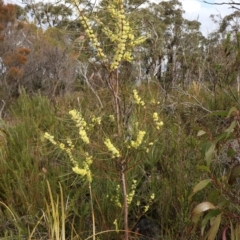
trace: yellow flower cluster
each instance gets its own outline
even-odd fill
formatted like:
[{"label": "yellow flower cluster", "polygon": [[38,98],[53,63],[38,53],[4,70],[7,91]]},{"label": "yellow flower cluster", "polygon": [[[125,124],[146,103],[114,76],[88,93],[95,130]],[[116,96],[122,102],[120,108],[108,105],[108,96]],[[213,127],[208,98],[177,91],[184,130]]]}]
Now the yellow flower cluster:
[{"label": "yellow flower cluster", "polygon": [[82,169],[78,167],[80,166],[76,166],[71,169],[77,174],[83,176],[85,176],[87,173],[86,169]]},{"label": "yellow flower cluster", "polygon": [[145,214],[148,210],[150,206],[154,200],[155,199],[155,195],[153,192],[152,195],[151,195],[147,205],[144,207],[144,212]]},{"label": "yellow flower cluster", "polygon": [[[121,209],[122,207],[122,205],[119,200],[120,198],[119,194],[120,190],[120,185],[118,184],[116,188],[116,194],[114,195],[112,195],[110,200],[114,202],[116,206],[120,207]],[[109,197],[108,195],[107,197]]]},{"label": "yellow flower cluster", "polygon": [[[130,29],[129,22],[126,18],[126,15],[124,10],[123,1],[121,0],[117,3],[113,4],[108,7],[108,10],[112,16],[114,18],[117,20],[116,27],[116,32],[115,34],[111,33],[108,35],[111,40],[116,43],[116,51],[111,65],[110,68],[111,71],[117,69],[119,65],[122,60],[123,59],[127,61],[132,61],[131,54],[129,53],[126,55],[127,52],[126,47],[128,36]],[[126,59],[124,59],[124,56],[126,56]]]},{"label": "yellow flower cluster", "polygon": [[135,104],[144,106],[146,104],[144,102],[138,94],[137,90],[135,88],[133,91],[134,102]]},{"label": "yellow flower cluster", "polygon": [[150,103],[153,105],[160,104],[160,102],[155,100],[156,99],[151,99]]},{"label": "yellow flower cluster", "polygon": [[93,116],[91,120],[93,124],[101,125],[102,118],[101,117],[97,117]]},{"label": "yellow flower cluster", "polygon": [[107,10],[110,14],[113,19],[116,20],[116,23],[114,31],[111,30],[104,25],[103,30],[104,32],[109,38],[113,43],[115,43],[116,48],[112,63],[110,66],[110,70],[112,71],[116,69],[119,65],[122,60],[124,60],[130,62],[134,59],[131,53],[134,46],[140,44],[146,40],[146,37],[140,37],[136,39],[135,39],[132,28],[130,27],[130,23],[126,16],[126,14],[124,8],[124,1],[122,0],[114,0],[107,6]]},{"label": "yellow flower cluster", "polygon": [[[90,22],[86,16],[85,15],[84,16],[82,12],[78,7],[77,9],[78,11],[80,16],[79,17],[80,21],[82,24],[84,28],[86,33],[93,45],[97,51],[97,55],[105,62],[107,58],[103,51],[99,42],[92,29]],[[76,0],[74,0],[75,6],[78,6],[78,4]]]},{"label": "yellow flower cluster", "polygon": [[[154,145],[154,142],[151,142],[147,145],[150,147]],[[149,148],[147,147],[145,149],[147,154],[149,152]]]},{"label": "yellow flower cluster", "polygon": [[86,157],[85,161],[83,163],[83,168],[80,168],[78,163],[74,158],[72,152],[74,145],[73,145],[71,140],[69,139],[67,139],[68,148],[64,143],[61,143],[54,140],[54,136],[50,135],[49,133],[45,132],[44,137],[45,138],[51,142],[52,144],[57,146],[62,150],[66,152],[70,160],[70,161],[73,165],[73,166],[72,170],[76,173],[82,176],[86,176],[88,181],[91,182],[92,182],[92,175],[89,167],[92,163],[92,157],[87,153],[85,153],[85,157]]},{"label": "yellow flower cluster", "polygon": [[49,133],[45,132],[44,137],[45,138],[50,141],[53,145],[57,145],[57,143],[54,139],[54,136],[50,135]]},{"label": "yellow flower cluster", "polygon": [[119,229],[117,221],[117,219],[115,219],[113,223],[115,227],[116,232],[119,233]]},{"label": "yellow flower cluster", "polygon": [[[110,71],[113,71],[118,68],[119,64],[123,60],[130,62],[133,60],[132,51],[134,46],[138,45],[145,41],[146,37],[142,36],[136,39],[133,33],[133,29],[130,27],[130,23],[125,12],[124,7],[124,0],[113,0],[106,5],[106,9],[110,14],[113,21],[113,25],[112,29],[108,27],[97,18],[94,18],[96,24],[102,26],[102,30],[111,41],[115,47],[115,52],[112,60],[110,66]],[[104,53],[98,40],[91,27],[91,23],[88,19],[78,7],[79,5],[76,0],[73,0],[78,12],[79,12],[80,17],[79,17],[87,35],[92,43],[92,44],[97,51],[97,54],[103,61],[105,64],[107,61],[107,57]]]},{"label": "yellow flower cluster", "polygon": [[133,198],[135,194],[137,184],[137,180],[134,179],[132,184],[130,193],[127,195],[127,203],[130,204],[131,204]]},{"label": "yellow flower cluster", "polygon": [[109,115],[109,118],[112,123],[113,121],[114,123],[115,119],[114,115]]},{"label": "yellow flower cluster", "polygon": [[142,144],[144,136],[145,136],[146,132],[144,131],[139,131],[139,133],[138,133],[136,141],[131,141],[131,147],[135,148],[136,149]]},{"label": "yellow flower cluster", "polygon": [[79,133],[80,137],[84,143],[89,144],[89,142],[90,142],[85,129],[86,129],[87,124],[83,117],[81,115],[78,111],[74,109],[74,110],[69,111],[69,115],[70,114],[73,121],[75,121],[76,125],[79,129]]},{"label": "yellow flower cluster", "polygon": [[130,43],[130,46],[135,47],[133,46],[139,45],[144,42],[146,41],[146,37],[144,36],[142,36],[138,38]]},{"label": "yellow flower cluster", "polygon": [[92,181],[92,174],[90,168],[91,163],[92,165],[92,157],[89,156],[87,152],[86,154],[86,158],[84,162],[83,163],[83,168],[80,168],[78,164],[75,164],[73,168],[72,169],[75,173],[80,175],[84,177],[85,175],[86,177],[88,182],[89,180],[90,184]]},{"label": "yellow flower cluster", "polygon": [[153,113],[153,118],[154,122],[158,121],[158,113],[156,112]]},{"label": "yellow flower cluster", "polygon": [[74,149],[75,146],[74,145],[72,142],[73,141],[69,138],[67,138],[67,143],[70,149]]},{"label": "yellow flower cluster", "polygon": [[129,52],[125,52],[123,56],[123,60],[130,62],[134,61],[133,60],[133,57],[131,53],[128,51]]},{"label": "yellow flower cluster", "polygon": [[156,127],[158,130],[163,126],[163,122],[161,121],[159,121],[158,113],[156,112],[154,112],[153,115],[153,120],[155,123]]},{"label": "yellow flower cluster", "polygon": [[118,158],[120,157],[120,153],[116,148],[111,142],[109,138],[107,138],[104,142],[104,143],[108,149],[112,154],[112,158]]},{"label": "yellow flower cluster", "polygon": [[92,160],[92,156],[88,156],[90,155],[87,153],[85,153],[86,157],[85,155],[86,159],[85,160],[88,165],[91,165],[93,161]]},{"label": "yellow flower cluster", "polygon": [[110,29],[105,26],[104,25],[103,31],[109,38],[112,42],[116,42],[118,40],[118,36],[111,31]]},{"label": "yellow flower cluster", "polygon": [[60,149],[65,151],[69,157],[71,162],[75,165],[76,163],[73,157],[71,150],[71,148],[65,146],[65,144],[60,142],[55,141],[54,136],[50,135],[49,133],[45,132],[44,137],[44,138],[48,140],[54,145],[58,146]]}]

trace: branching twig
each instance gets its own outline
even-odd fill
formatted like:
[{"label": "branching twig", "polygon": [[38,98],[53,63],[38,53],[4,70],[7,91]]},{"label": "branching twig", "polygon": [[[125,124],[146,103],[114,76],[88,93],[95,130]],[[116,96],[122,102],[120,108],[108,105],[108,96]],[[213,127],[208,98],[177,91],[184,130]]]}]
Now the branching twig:
[{"label": "branching twig", "polygon": [[[83,77],[85,81],[88,86],[92,91],[98,100],[100,104],[101,108],[103,108],[103,105],[100,98],[97,93],[91,85],[88,79],[87,75],[87,71],[88,65],[83,66],[83,64],[78,61],[80,65],[78,66],[80,66],[79,71],[80,69],[80,73]],[[94,72],[90,77],[90,79],[92,79],[94,75]]]},{"label": "branching twig", "polygon": [[6,103],[4,100],[2,100],[3,104],[0,110],[0,118],[4,117],[3,116],[3,111],[5,107]]},{"label": "branching twig", "polygon": [[183,94],[184,95],[185,95],[195,100],[196,102],[197,103],[186,102],[181,104],[186,104],[186,103],[190,105],[194,105],[199,107],[206,111],[206,112],[211,113],[212,111],[203,106],[201,102],[194,96],[193,95],[188,93],[182,89],[181,88],[177,88],[176,86],[177,91]]},{"label": "branching twig", "polygon": [[210,5],[229,5],[232,7],[229,7],[235,9],[240,10],[240,8],[235,7],[234,5],[240,5],[240,3],[234,2],[235,1],[227,2],[223,2],[215,3],[217,2],[211,3],[207,1],[201,1],[203,2]]}]

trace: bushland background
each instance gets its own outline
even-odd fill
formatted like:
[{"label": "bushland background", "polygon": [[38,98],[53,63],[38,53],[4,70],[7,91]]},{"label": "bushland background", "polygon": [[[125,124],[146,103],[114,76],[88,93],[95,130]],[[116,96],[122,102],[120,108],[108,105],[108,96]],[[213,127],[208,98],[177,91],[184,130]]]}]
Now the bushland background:
[{"label": "bushland background", "polygon": [[[218,154],[230,139],[238,139],[239,131],[240,51],[239,10],[225,17],[212,16],[212,20],[218,25],[206,38],[200,31],[200,23],[196,20],[191,21],[184,18],[181,3],[177,0],[163,1],[158,4],[150,3],[144,7],[138,7],[143,3],[138,0],[132,0],[125,5],[127,18],[133,23],[132,27],[137,35],[146,35],[146,40],[134,49],[132,62],[123,61],[117,71],[119,82],[122,122],[127,132],[138,121],[149,136],[156,136],[144,144],[150,144],[151,149],[139,149],[129,155],[136,162],[129,171],[127,182],[130,190],[133,179],[138,181],[128,215],[129,230],[131,239],[225,239],[239,239],[239,195],[235,181],[239,173],[238,164],[231,168],[217,162]],[[83,147],[78,141],[76,128],[68,113],[73,109],[80,111],[89,125],[94,117],[101,117],[102,125],[91,133],[93,147],[99,147],[107,135],[113,140],[117,138],[117,130],[110,116],[115,114],[115,107],[107,80],[110,74],[96,56],[96,52],[76,11],[71,2],[59,3],[26,3],[25,7],[0,2],[0,158],[0,239],[88,239],[92,234],[92,214],[88,185],[85,179],[73,172],[68,156],[60,149],[46,141],[43,136],[45,132],[50,132],[59,141],[64,141],[68,136],[76,142],[75,155],[81,160],[77,150]],[[95,156],[91,169],[93,176],[92,188],[96,230],[98,239],[122,239],[123,233],[117,231],[123,229],[123,209],[116,204],[116,196],[122,201],[122,195],[117,186],[120,181],[117,168],[110,158],[107,163],[100,150]],[[93,20],[100,19],[103,23],[111,25],[110,18],[103,8],[112,1],[103,0],[98,7],[87,1],[79,3],[85,14],[92,21],[92,27],[98,38],[104,45],[105,54],[112,57],[114,49],[104,34],[103,28],[96,27]],[[158,113],[163,125],[159,131],[149,123],[154,112]],[[137,90],[138,94],[145,103],[145,108],[134,105],[133,90]],[[238,151],[229,144],[225,150],[228,158],[234,158]],[[141,238],[138,232],[146,236]],[[102,146],[102,152],[107,151]],[[150,199],[154,192],[154,199]]]}]

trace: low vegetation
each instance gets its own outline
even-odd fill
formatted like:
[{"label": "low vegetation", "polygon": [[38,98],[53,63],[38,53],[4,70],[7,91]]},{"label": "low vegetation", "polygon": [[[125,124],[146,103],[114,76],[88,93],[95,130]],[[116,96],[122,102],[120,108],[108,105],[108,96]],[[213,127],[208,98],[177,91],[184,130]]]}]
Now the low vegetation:
[{"label": "low vegetation", "polygon": [[[212,107],[209,99],[203,98],[201,104],[208,107],[208,112],[196,102],[193,88],[186,92],[192,95],[184,95],[177,92],[172,92],[171,97],[175,101],[165,100],[157,88],[158,84],[152,83],[137,90],[146,105],[142,106],[135,103],[127,127],[125,134],[134,134],[130,136],[124,135],[125,142],[117,139],[117,126],[112,119],[112,111],[107,108],[100,110],[94,107],[98,103],[91,100],[95,97],[92,92],[87,89],[80,94],[51,101],[45,97],[38,95],[33,97],[23,94],[16,102],[11,105],[8,118],[1,122],[1,213],[1,238],[9,239],[86,239],[92,235],[92,214],[94,210],[95,231],[96,237],[107,239],[120,239],[123,234],[120,230],[124,229],[123,201],[124,197],[121,188],[121,165],[113,158],[104,144],[104,140],[109,137],[123,155],[127,156],[128,163],[126,171],[128,191],[128,197],[133,198],[129,202],[128,223],[129,235],[137,237],[136,229],[139,228],[139,234],[148,234],[149,238],[160,239],[201,239],[197,230],[193,231],[192,212],[198,203],[206,200],[209,194],[213,195],[213,189],[206,190],[202,193],[198,192],[193,195],[193,188],[210,173],[203,168],[205,163],[201,145],[204,136],[196,136],[201,129],[208,133],[208,140],[213,140],[229,126],[229,119],[215,114],[219,109],[225,109],[224,103],[229,100],[229,106],[235,105],[228,96],[223,100],[223,95],[220,91],[221,100],[216,108]],[[45,132],[51,133],[57,142],[67,143],[68,139],[72,140],[74,146],[72,154],[81,168],[84,161],[84,154],[87,150],[92,157],[91,170],[92,179],[90,196],[88,180],[82,175],[77,175],[72,171],[73,165],[67,153],[59,147],[49,142],[44,136]],[[78,135],[79,130],[66,109],[75,109],[80,112],[89,127],[87,131],[90,139],[90,145],[86,147]],[[128,148],[129,141],[128,136],[133,142],[136,138],[135,132],[139,129],[143,129],[146,133],[142,143],[136,148]],[[164,123],[161,128],[157,130],[153,117],[153,112],[158,112],[159,119]],[[232,214],[236,216],[237,202],[229,200],[235,207],[228,208],[228,218],[233,210]],[[223,181],[228,175],[219,175],[222,171],[217,171],[215,163],[213,173]],[[219,230],[230,226],[226,218]],[[232,225],[237,224],[237,216],[230,219]],[[129,93],[128,100],[134,102],[133,94]],[[97,115],[101,118],[101,124],[95,121]],[[199,100],[205,94],[203,89],[201,94],[197,96]],[[228,192],[236,191],[229,185]],[[102,95],[103,104],[107,96]],[[237,194],[233,200],[239,200]]]}]

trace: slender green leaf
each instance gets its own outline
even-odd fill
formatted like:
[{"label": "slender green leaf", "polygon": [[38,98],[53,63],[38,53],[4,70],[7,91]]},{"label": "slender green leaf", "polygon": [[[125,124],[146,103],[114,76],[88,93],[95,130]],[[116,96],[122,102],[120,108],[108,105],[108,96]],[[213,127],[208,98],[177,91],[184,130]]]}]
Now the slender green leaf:
[{"label": "slender green leaf", "polygon": [[214,111],[212,112],[208,115],[218,116],[222,116],[223,117],[228,115],[229,114],[225,111]]},{"label": "slender green leaf", "polygon": [[225,200],[220,202],[219,202],[216,207],[220,209],[223,209],[224,207],[229,205],[230,204],[230,200]]},{"label": "slender green leaf", "polygon": [[205,154],[210,147],[211,147],[212,143],[213,142],[207,141],[203,141],[201,144],[201,152],[203,157],[205,157]]},{"label": "slender green leaf", "polygon": [[228,135],[228,133],[226,132],[221,133],[215,140],[214,143],[216,144],[220,141],[224,139],[227,139]]},{"label": "slender green leaf", "polygon": [[235,240],[239,240],[240,238],[240,227],[239,223],[236,223],[235,230],[235,236],[236,236]]},{"label": "slender green leaf", "polygon": [[228,181],[229,185],[232,185],[240,175],[240,163],[236,165],[231,169],[231,171]]},{"label": "slender green leaf", "polygon": [[216,238],[217,232],[218,232],[221,221],[221,215],[223,214],[219,214],[212,222],[211,228],[210,228],[208,233],[207,236],[208,236],[207,239],[210,240],[215,240]]},{"label": "slender green leaf", "polygon": [[200,219],[203,214],[201,213],[202,214],[198,214],[192,217],[192,221],[194,224],[191,232],[193,233],[191,234],[195,233],[196,229],[198,225],[198,223]]},{"label": "slender green leaf", "polygon": [[235,234],[234,230],[235,230],[233,226],[232,222],[230,219],[230,223],[231,235],[231,240],[235,240]]},{"label": "slender green leaf", "polygon": [[204,232],[206,226],[209,221],[210,220],[215,217],[221,213],[220,209],[212,209],[214,210],[210,210],[204,217],[201,223],[201,232],[203,236]]},{"label": "slender green leaf", "polygon": [[231,116],[232,113],[238,111],[236,107],[232,107],[229,111],[227,117],[227,118]]},{"label": "slender green leaf", "polygon": [[206,187],[211,181],[212,183],[212,179],[205,179],[201,181],[196,185],[195,186],[193,189],[194,194],[195,193]]},{"label": "slender green leaf", "polygon": [[230,127],[226,130],[227,134],[226,138],[227,137],[231,136],[230,135],[233,131],[233,130],[236,126],[237,122],[235,120],[231,123]]},{"label": "slender green leaf", "polygon": [[196,193],[208,185],[212,180],[210,179],[206,179],[201,181],[196,185],[194,186],[193,191],[188,198],[188,199],[190,202],[192,198],[195,194]]},{"label": "slender green leaf", "polygon": [[205,159],[208,167],[209,167],[212,160],[214,151],[215,151],[215,145],[213,142],[210,147],[205,154]]}]

